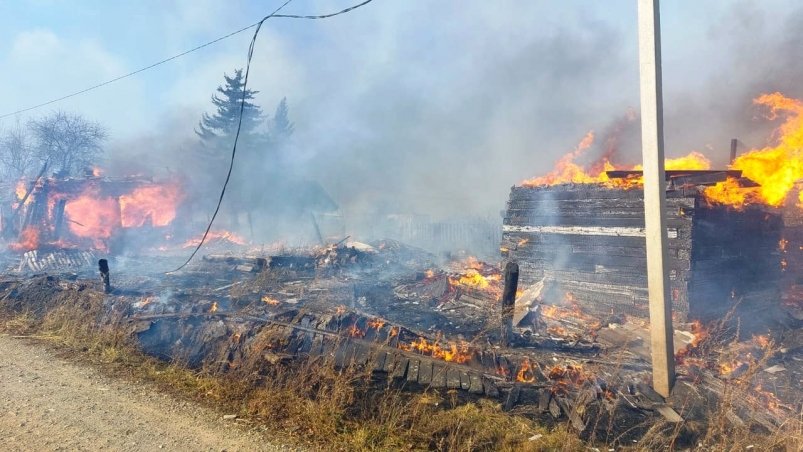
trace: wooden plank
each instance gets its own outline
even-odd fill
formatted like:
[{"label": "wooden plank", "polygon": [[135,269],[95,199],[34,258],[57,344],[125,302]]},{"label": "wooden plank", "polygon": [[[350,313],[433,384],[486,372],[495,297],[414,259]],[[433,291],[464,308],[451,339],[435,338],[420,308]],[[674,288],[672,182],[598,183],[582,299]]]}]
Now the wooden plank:
[{"label": "wooden plank", "polygon": [[461,370],[460,375],[460,387],[464,390],[469,390],[471,384],[469,374],[466,372],[462,372]]},{"label": "wooden plank", "polygon": [[428,360],[421,360],[419,369],[418,374],[418,383],[422,385],[428,386],[432,381],[433,363]]},{"label": "wooden plank", "polygon": [[381,350],[373,354],[372,361],[372,370],[375,372],[383,372],[386,359],[390,354]]},{"label": "wooden plank", "polygon": [[447,385],[447,367],[444,365],[433,363],[432,377],[431,384],[433,388],[445,388]]},{"label": "wooden plank", "polygon": [[499,390],[493,380],[487,378],[483,378],[483,386],[485,391],[485,395],[492,398],[498,398],[500,394]]},{"label": "wooden plank", "polygon": [[446,370],[446,387],[450,389],[460,389],[461,385],[460,371],[449,366]]},{"label": "wooden plank", "polygon": [[418,381],[420,364],[420,360],[416,359],[410,359],[407,372],[406,378],[408,383],[414,383]]},{"label": "wooden plank", "polygon": [[480,375],[472,373],[469,374],[470,383],[468,391],[473,394],[483,394],[484,392],[483,384]]},{"label": "wooden plank", "polygon": [[334,363],[336,367],[341,368],[346,367],[349,363],[347,360],[350,353],[349,349],[351,345],[349,341],[345,341],[340,343],[339,343],[334,351]]},{"label": "wooden plank", "polygon": [[510,389],[506,398],[503,408],[505,411],[509,411],[516,406],[519,400],[521,389],[518,384],[514,384]]},{"label": "wooden plank", "polygon": [[398,354],[389,352],[386,351],[384,361],[383,368],[382,368],[384,372],[390,374],[395,368],[395,364],[398,360]]},{"label": "wooden plank", "polygon": [[393,370],[390,378],[397,379],[402,379],[405,377],[410,360],[406,357],[400,356],[398,361]]}]

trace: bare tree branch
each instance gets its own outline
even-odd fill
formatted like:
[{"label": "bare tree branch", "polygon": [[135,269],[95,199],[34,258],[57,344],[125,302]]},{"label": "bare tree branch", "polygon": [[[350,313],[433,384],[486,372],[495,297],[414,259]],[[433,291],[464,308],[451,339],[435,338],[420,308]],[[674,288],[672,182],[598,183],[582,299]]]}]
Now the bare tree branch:
[{"label": "bare tree branch", "polygon": [[58,111],[46,116],[29,122],[29,127],[36,140],[35,155],[42,162],[48,162],[58,172],[65,175],[78,175],[84,170],[95,165],[98,157],[102,154],[102,143],[107,137],[106,129],[101,125],[88,120],[77,114]]}]

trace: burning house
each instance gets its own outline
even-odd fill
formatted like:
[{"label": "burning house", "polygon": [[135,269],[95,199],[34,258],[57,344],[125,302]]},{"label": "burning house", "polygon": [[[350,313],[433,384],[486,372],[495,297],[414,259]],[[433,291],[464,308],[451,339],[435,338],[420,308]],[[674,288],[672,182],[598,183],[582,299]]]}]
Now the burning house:
[{"label": "burning house", "polygon": [[[637,183],[627,187],[627,178],[640,177],[639,173],[608,171],[608,175],[615,184],[569,184],[539,187],[523,186],[512,188],[503,226],[502,256],[505,260],[519,263],[524,284],[544,283],[544,299],[558,301],[568,296],[585,310],[600,315],[625,314],[647,318],[648,308],[643,192]],[[710,171],[672,171],[667,173],[668,183],[666,214],[669,245],[669,277],[673,310],[677,318],[711,319],[727,310],[735,299],[776,286],[780,273],[780,260],[777,248],[781,237],[782,222],[779,214],[757,206],[738,210],[708,201],[700,188],[723,181],[728,177],[741,177],[740,172]]]},{"label": "burning house", "polygon": [[142,234],[156,234],[163,238],[175,218],[183,194],[178,182],[159,183],[143,177],[108,178],[96,173],[80,178],[39,177],[30,183],[21,180],[16,189],[16,199],[11,202],[3,222],[3,234],[7,239],[15,241],[9,248],[22,252],[52,249],[81,249],[107,252],[111,249],[120,248],[128,235],[134,230]]}]

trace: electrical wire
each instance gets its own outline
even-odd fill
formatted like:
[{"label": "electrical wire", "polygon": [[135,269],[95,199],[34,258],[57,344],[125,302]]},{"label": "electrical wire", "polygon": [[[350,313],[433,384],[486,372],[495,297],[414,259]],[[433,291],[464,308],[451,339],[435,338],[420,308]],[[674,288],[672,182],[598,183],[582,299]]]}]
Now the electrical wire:
[{"label": "electrical wire", "polygon": [[[12,112],[0,115],[0,120],[5,118],[30,111],[65,100],[94,90],[127,78],[156,67],[184,56],[236,35],[252,28],[260,26],[267,19],[272,17],[277,18],[308,19],[323,19],[346,13],[373,1],[374,0],[368,0],[359,4],[331,14],[315,16],[287,15],[282,15],[272,14],[267,16],[260,21],[244,27],[218,38],[149,65],[123,75],[117,77],[60,97]],[[277,8],[276,12],[280,11],[289,1]]]},{"label": "electrical wire", "polygon": [[237,147],[242,125],[249,73],[257,37],[262,26],[265,21],[271,18],[282,18],[305,19],[313,20],[320,19],[324,19],[344,14],[372,2],[374,0],[367,0],[355,5],[331,14],[310,16],[292,15],[280,15],[276,14],[283,8],[293,0],[288,0],[273,12],[258,22],[249,46],[245,74],[243,84],[238,123],[231,154],[230,162],[226,178],[223,184],[219,198],[216,207],[205,231],[201,239],[196,247],[184,263],[174,270],[166,273],[176,272],[187,266],[201,248],[205,242],[221,207],[224,196],[231,177],[234,165]]}]

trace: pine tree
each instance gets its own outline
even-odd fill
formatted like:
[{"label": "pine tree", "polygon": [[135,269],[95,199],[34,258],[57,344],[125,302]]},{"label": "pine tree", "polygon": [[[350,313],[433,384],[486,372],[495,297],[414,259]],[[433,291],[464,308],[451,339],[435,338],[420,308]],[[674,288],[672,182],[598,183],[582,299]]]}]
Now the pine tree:
[{"label": "pine tree", "polygon": [[278,143],[282,143],[288,139],[292,134],[294,130],[294,124],[289,119],[289,110],[287,104],[286,96],[279,103],[276,108],[273,118],[271,119],[269,131],[272,141]]},{"label": "pine tree", "polygon": [[[237,129],[243,95],[243,89],[244,77],[242,69],[235,69],[233,78],[224,73],[225,86],[218,86],[217,90],[220,95],[216,94],[212,96],[212,102],[216,107],[216,112],[212,115],[204,113],[195,132],[205,144],[215,144],[221,138],[233,137]],[[250,135],[257,135],[257,128],[264,119],[261,108],[252,102],[258,91],[247,89],[245,93],[245,101],[243,107],[243,118],[241,130],[241,138]]]}]

